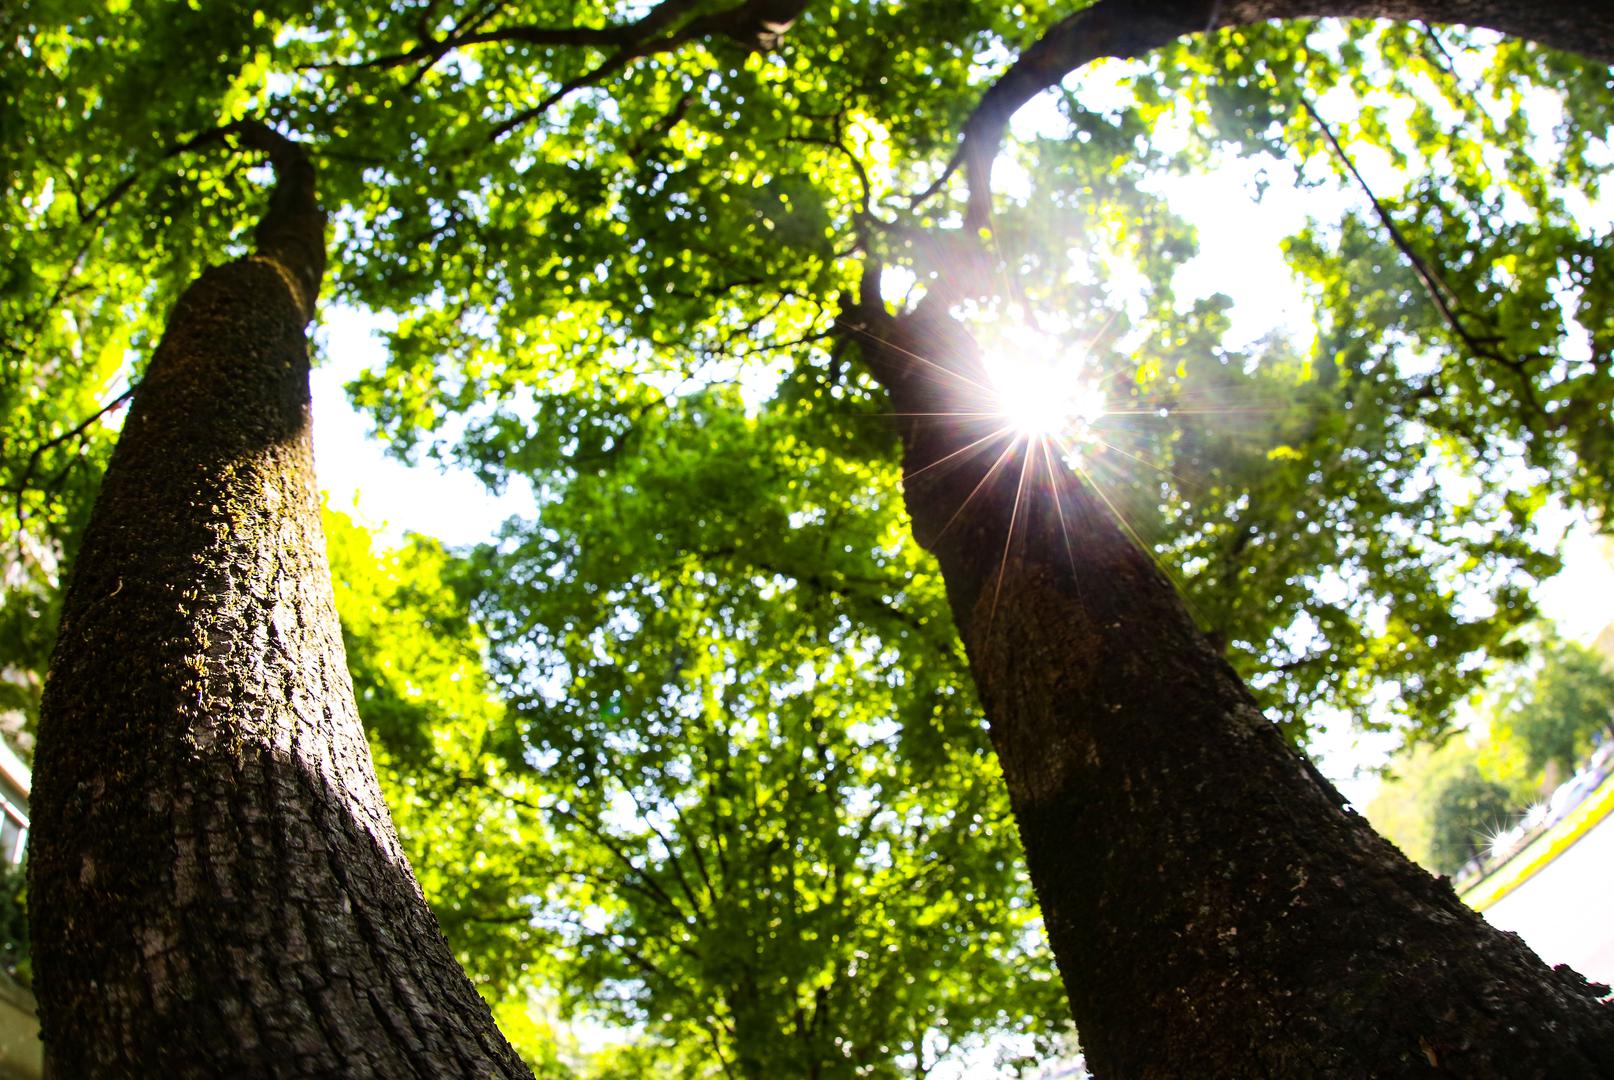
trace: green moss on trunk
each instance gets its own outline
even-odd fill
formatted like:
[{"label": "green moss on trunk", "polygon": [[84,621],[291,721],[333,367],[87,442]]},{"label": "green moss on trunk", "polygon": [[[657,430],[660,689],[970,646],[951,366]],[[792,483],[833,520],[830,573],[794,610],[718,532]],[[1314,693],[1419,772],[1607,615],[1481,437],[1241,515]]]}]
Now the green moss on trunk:
[{"label": "green moss on trunk", "polygon": [[[35,774],[31,896],[42,1032],[55,1076],[375,1076],[528,1076],[452,956],[406,864],[380,793],[354,704],[324,553],[311,453],[305,325],[319,270],[256,256],[208,271],[183,296],[135,400],[75,567],[43,709]],[[292,251],[298,231],[282,227],[270,250]]]}]

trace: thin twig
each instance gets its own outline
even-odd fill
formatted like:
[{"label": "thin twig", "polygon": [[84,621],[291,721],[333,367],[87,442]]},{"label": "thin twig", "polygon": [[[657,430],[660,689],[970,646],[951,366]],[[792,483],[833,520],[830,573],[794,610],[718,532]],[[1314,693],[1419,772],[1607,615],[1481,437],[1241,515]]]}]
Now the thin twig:
[{"label": "thin twig", "polygon": [[788,136],[784,141],[821,146],[836,150],[843,154],[853,166],[862,196],[862,213],[865,218],[875,219],[872,206],[872,185],[870,176],[864,163],[840,137],[833,139],[819,136]]},{"label": "thin twig", "polygon": [[[565,82],[537,104],[518,113],[496,126],[488,137],[494,143],[543,114],[575,91],[593,86],[640,59],[672,51],[692,41],[724,36],[746,48],[758,51],[772,50],[805,9],[811,0],[746,0],[732,7],[690,19],[679,28],[662,36],[653,36],[692,6],[683,0],[668,0],[632,26],[633,33],[616,52],[588,71]],[[673,15],[657,17],[671,4]]]},{"label": "thin twig", "polygon": [[1308,99],[1302,95],[1299,102],[1322,133],[1333,152],[1371,204],[1376,216],[1389,235],[1394,246],[1408,261],[1442,319],[1474,357],[1489,359],[1507,367],[1518,376],[1526,402],[1539,412],[1540,408],[1527,372],[1524,358],[1507,356],[1494,347],[1495,337],[1482,337],[1469,330],[1462,320],[1459,309],[1460,299],[1434,268],[1412,245],[1354,163],[1330,127],[1317,112]]},{"label": "thin twig", "polygon": [[[34,448],[13,487],[16,508],[17,534],[20,545],[27,517],[25,497],[29,484],[45,453],[72,440],[78,439],[85,435],[92,426],[113,411],[127,403],[133,395],[137,386],[131,386],[71,429],[41,443]],[[65,476],[65,471],[52,483],[59,483]]]}]

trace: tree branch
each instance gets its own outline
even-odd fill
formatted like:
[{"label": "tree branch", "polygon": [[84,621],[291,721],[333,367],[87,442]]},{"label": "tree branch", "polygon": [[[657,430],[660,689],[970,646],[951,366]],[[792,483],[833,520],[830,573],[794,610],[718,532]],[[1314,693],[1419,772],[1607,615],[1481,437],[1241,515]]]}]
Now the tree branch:
[{"label": "tree branch", "polygon": [[659,32],[695,7],[701,0],[665,0],[634,22],[600,27],[573,26],[563,27],[517,24],[482,30],[477,28],[496,11],[498,4],[491,4],[454,31],[440,39],[426,39],[409,49],[356,62],[307,65],[303,70],[390,68],[427,60],[411,82],[416,82],[433,64],[453,50],[488,44],[524,44],[545,47],[611,46],[626,47]]},{"label": "tree branch", "polygon": [[861,218],[878,220],[873,211],[872,183],[868,170],[861,158],[846,144],[843,138],[838,135],[834,139],[820,136],[788,136],[785,141],[826,147],[838,151],[846,157],[853,167],[861,195]]},{"label": "tree branch", "polygon": [[[494,143],[535,119],[575,91],[596,85],[635,61],[675,49],[691,41],[723,35],[751,51],[767,51],[777,47],[779,41],[811,0],[749,0],[718,12],[694,18],[679,29],[657,38],[653,35],[691,6],[684,0],[669,0],[633,26],[618,50],[595,67],[566,82],[536,104],[495,126],[488,139]],[[679,5],[675,11],[652,24],[648,21],[670,3]]]},{"label": "tree branch", "polygon": [[1006,72],[984,93],[964,125],[962,141],[944,173],[929,191],[937,192],[961,165],[965,172],[969,192],[963,230],[970,235],[991,227],[992,217],[990,184],[992,167],[1012,116],[1036,95],[1060,82],[1067,74],[1100,58],[1134,58],[1192,32],[1204,32],[1230,24],[1251,5],[1195,0],[1185,3],[1168,0],[1102,0],[1059,21],[1018,57]]},{"label": "tree branch", "polygon": [[[25,498],[28,486],[45,453],[54,448],[72,440],[82,438],[90,428],[108,414],[127,403],[132,397],[138,384],[135,384],[100,408],[94,413],[71,429],[39,444],[32,450],[12,489],[15,500],[15,512],[19,550],[23,542],[24,528],[27,518]],[[46,485],[47,500],[53,497],[55,485],[67,474],[65,468],[58,479]]]},{"label": "tree branch", "polygon": [[[941,189],[961,165],[968,185],[965,231],[972,234],[991,226],[991,168],[1013,115],[1036,95],[1060,82],[1070,73],[1100,58],[1135,59],[1182,36],[1265,21],[1328,17],[1449,22],[1490,29],[1610,63],[1614,58],[1589,51],[1598,36],[1575,32],[1574,20],[1540,6],[1487,0],[1168,0],[1100,0],[1054,24],[1010,66],[983,95],[964,125],[961,143],[940,179],[913,201],[915,207]],[[1608,15],[1587,12],[1584,17],[1607,21]]]},{"label": "tree branch", "polygon": [[1299,102],[1322,133],[1334,154],[1366,197],[1397,250],[1406,258],[1442,319],[1474,358],[1491,360],[1508,368],[1519,380],[1524,399],[1538,414],[1542,412],[1523,357],[1508,357],[1494,346],[1495,337],[1484,338],[1472,332],[1464,323],[1460,309],[1461,300],[1435,268],[1417,252],[1356,166],[1334,133],[1305,96],[1301,94]]},{"label": "tree branch", "polygon": [[57,446],[83,435],[95,423],[127,402],[134,395],[137,383],[101,407],[94,413],[68,431],[44,441],[34,448],[15,485],[18,490],[25,488],[28,481],[32,476],[43,454]]},{"label": "tree branch", "polygon": [[667,851],[666,862],[670,865],[677,883],[690,905],[690,917],[703,926],[707,925],[702,917],[701,903],[684,871],[678,849],[654,822],[650,814],[641,803],[631,784],[619,779],[622,790],[627,794],[641,820],[651,831]]}]

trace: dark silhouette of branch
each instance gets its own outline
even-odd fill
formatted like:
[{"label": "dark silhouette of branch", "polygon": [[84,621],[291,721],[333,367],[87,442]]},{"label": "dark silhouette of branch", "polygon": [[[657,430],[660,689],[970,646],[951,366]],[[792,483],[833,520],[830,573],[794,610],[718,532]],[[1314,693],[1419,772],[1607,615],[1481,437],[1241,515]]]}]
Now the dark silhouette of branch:
[{"label": "dark silhouette of branch", "polygon": [[[74,427],[35,446],[12,487],[14,497],[18,540],[20,545],[27,516],[25,498],[30,483],[44,455],[49,451],[68,442],[81,439],[93,425],[112,412],[126,404],[134,395],[136,386],[131,386]],[[51,490],[66,477],[65,469],[45,487]]]},{"label": "dark silhouette of branch", "polygon": [[[456,34],[474,32],[496,14],[503,5],[504,0],[486,0],[482,7],[465,20],[456,30]],[[446,45],[434,51],[427,63],[421,65],[406,83],[406,87],[413,87],[419,84],[438,62],[452,50],[452,46]],[[422,28],[426,30],[426,23],[430,7],[422,16]]]},{"label": "dark silhouette of branch", "polygon": [[1462,82],[1457,73],[1457,67],[1455,59],[1447,48],[1435,27],[1425,21],[1420,21],[1418,25],[1424,41],[1437,53],[1447,74],[1457,86],[1467,92],[1466,88],[1462,87]]},{"label": "dark silhouette of branch", "polygon": [[479,28],[499,5],[491,4],[441,39],[425,38],[416,46],[401,52],[374,57],[363,61],[307,65],[304,70],[388,68],[426,61],[416,79],[450,51],[488,44],[520,44],[557,47],[597,46],[602,47],[626,47],[657,33],[696,6],[697,0],[665,0],[635,22],[599,27],[559,27],[517,24],[483,30]]},{"label": "dark silhouette of branch", "polygon": [[688,913],[698,919],[698,910],[687,913],[683,909],[647,869],[638,866],[620,844],[584,816],[566,807],[556,804],[544,806],[502,790],[484,778],[470,774],[462,774],[453,778],[457,785],[474,787],[490,792],[509,803],[532,811],[541,815],[553,815],[566,819],[579,827],[609,852],[614,859],[633,877],[642,883],[641,893],[651,897],[681,922]]},{"label": "dark silhouette of branch", "polygon": [[[965,232],[972,235],[991,226],[990,171],[1012,116],[1036,95],[1060,82],[1070,73],[1100,58],[1134,59],[1183,36],[1271,20],[1332,17],[1410,21],[1428,19],[1431,5],[1425,0],[1100,0],[1058,21],[1022,53],[981,98],[965,124],[959,146],[938,180],[911,202],[915,208],[942,189],[959,167],[964,169],[968,187]],[[1576,18],[1607,19],[1607,14],[1588,11],[1573,19],[1539,6],[1490,0],[1447,0],[1439,6],[1441,21],[1491,29],[1607,62],[1614,59],[1596,52],[1598,36],[1585,34]]]},{"label": "dark silhouette of branch", "polygon": [[664,0],[634,22],[599,27],[577,26],[563,27],[515,24],[483,29],[503,4],[500,0],[490,0],[441,38],[431,38],[428,27],[422,27],[422,41],[409,49],[356,62],[306,65],[305,70],[388,68],[419,64],[407,85],[416,85],[443,57],[458,49],[495,44],[566,48],[589,47],[613,49],[609,56],[583,73],[564,82],[542,100],[499,123],[488,137],[494,143],[540,116],[575,91],[598,84],[637,60],[676,49],[691,41],[724,36],[750,51],[772,51],[799,17],[811,0],[749,0],[714,13],[690,17],[701,0]]},{"label": "dark silhouette of branch", "polygon": [[1409,263],[1443,321],[1473,357],[1497,362],[1512,371],[1518,379],[1524,399],[1538,415],[1542,412],[1526,367],[1526,358],[1507,355],[1495,346],[1500,339],[1493,335],[1479,335],[1470,330],[1464,321],[1460,298],[1434,266],[1420,255],[1358,169],[1330,127],[1305,97],[1300,96],[1301,105],[1321,132],[1336,157],[1368,200],[1395,247]]},{"label": "dark silhouette of branch", "polygon": [[689,42],[714,37],[726,37],[752,52],[773,50],[811,0],[747,0],[733,7],[692,19],[676,30],[657,38],[655,33],[683,12],[684,0],[667,0],[680,6],[672,17],[653,25],[645,26],[667,3],[659,6],[638,23],[632,25],[632,33],[613,54],[591,69],[565,82],[538,103],[512,116],[495,127],[488,138],[494,143],[540,116],[575,91],[596,85],[638,60],[674,50]]},{"label": "dark silhouette of branch", "polygon": [[653,818],[640,801],[631,784],[622,781],[621,787],[632,803],[640,819],[661,843],[667,853],[666,861],[670,866],[678,886],[690,904],[690,916],[701,926],[706,926],[701,903],[684,871],[683,863],[679,856],[679,849],[655,823]]},{"label": "dark silhouette of branch", "polygon": [[861,195],[861,219],[875,219],[872,203],[872,183],[867,168],[861,159],[845,142],[842,136],[838,135],[834,139],[818,136],[789,136],[785,141],[826,147],[837,151],[846,157],[853,167]]},{"label": "dark silhouette of branch", "polygon": [[19,486],[25,485],[35,470],[43,454],[64,443],[83,436],[91,426],[108,414],[125,404],[135,394],[135,386],[131,386],[70,430],[43,442],[34,448],[18,481]]}]

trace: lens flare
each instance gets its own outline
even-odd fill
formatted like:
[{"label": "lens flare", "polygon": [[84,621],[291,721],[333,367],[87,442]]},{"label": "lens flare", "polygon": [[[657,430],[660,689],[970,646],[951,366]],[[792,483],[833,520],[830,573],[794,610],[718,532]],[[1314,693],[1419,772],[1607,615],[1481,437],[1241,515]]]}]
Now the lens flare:
[{"label": "lens flare", "polygon": [[985,353],[985,365],[994,396],[994,409],[1009,427],[1022,436],[1068,442],[1085,442],[1092,426],[1106,413],[1104,394],[1080,360],[1052,338],[1026,329],[1009,334]]}]

